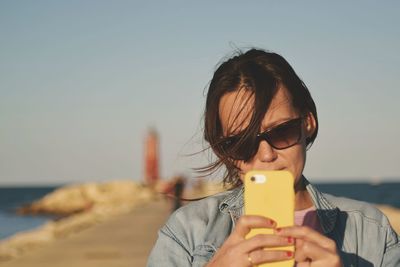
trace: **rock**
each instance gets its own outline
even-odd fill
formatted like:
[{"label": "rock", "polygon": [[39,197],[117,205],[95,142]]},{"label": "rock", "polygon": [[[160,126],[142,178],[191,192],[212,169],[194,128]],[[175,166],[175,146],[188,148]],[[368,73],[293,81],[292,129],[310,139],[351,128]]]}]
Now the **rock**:
[{"label": "rock", "polygon": [[102,183],[90,183],[66,186],[56,190],[30,205],[26,206],[19,210],[20,213],[27,214],[44,214],[69,215],[89,210],[98,205],[115,205],[125,203],[131,203],[137,201],[142,195],[142,191],[146,191],[146,188],[132,181],[126,180],[128,181],[114,181]]},{"label": "rock", "polygon": [[3,261],[15,258],[34,248],[49,243],[55,239],[68,237],[72,234],[77,233],[98,223],[118,215],[130,212],[138,205],[151,201],[155,198],[154,192],[149,188],[128,180],[121,180],[101,183],[90,183],[66,186],[58,189],[30,205],[23,208],[20,212],[37,214],[39,213],[63,215],[67,216],[55,221],[51,221],[39,228],[31,231],[22,232],[0,242],[0,261]]}]

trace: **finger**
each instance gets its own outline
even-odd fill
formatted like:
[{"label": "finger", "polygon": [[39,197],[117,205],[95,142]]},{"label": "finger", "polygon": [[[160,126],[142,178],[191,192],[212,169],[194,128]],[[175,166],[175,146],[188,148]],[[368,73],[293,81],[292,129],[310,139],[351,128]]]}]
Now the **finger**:
[{"label": "finger", "polygon": [[253,265],[258,265],[264,263],[280,261],[288,260],[292,259],[294,255],[292,251],[278,250],[268,250],[261,249],[250,252],[248,255]]},{"label": "finger", "polygon": [[311,242],[299,240],[296,243],[295,258],[296,262],[302,263],[311,262],[309,261],[316,263],[322,260],[328,262],[333,262],[333,260],[337,257],[336,253],[332,253],[332,252],[312,242]]},{"label": "finger", "polygon": [[289,236],[293,237],[297,239],[300,239],[317,244],[322,247],[331,251],[336,251],[336,244],[333,240],[306,226],[293,226],[291,227],[287,227],[279,228],[275,229],[275,233],[280,236]]},{"label": "finger", "polygon": [[296,267],[311,267],[311,262],[310,261],[307,261],[303,262],[297,262]]},{"label": "finger", "polygon": [[259,249],[268,248],[281,247],[294,245],[294,239],[290,237],[284,237],[275,235],[259,234],[255,236],[246,240],[242,242],[241,248],[246,254],[247,252]]},{"label": "finger", "polygon": [[299,239],[296,240],[295,249],[295,260],[296,262],[304,264],[310,262],[310,258],[307,256],[306,252],[303,248],[306,241]]},{"label": "finger", "polygon": [[273,228],[276,226],[276,222],[268,218],[262,216],[252,215],[244,215],[237,221],[234,233],[235,234],[240,237],[243,238],[249,233],[251,229],[256,228]]}]

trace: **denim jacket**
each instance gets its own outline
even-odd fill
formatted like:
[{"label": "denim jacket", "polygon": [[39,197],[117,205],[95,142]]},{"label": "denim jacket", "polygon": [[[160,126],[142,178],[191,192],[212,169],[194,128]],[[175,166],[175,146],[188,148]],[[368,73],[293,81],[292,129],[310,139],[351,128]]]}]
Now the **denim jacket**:
[{"label": "denim jacket", "polygon": [[[243,214],[243,186],[238,188],[215,195],[189,204],[181,208],[172,214],[164,226],[160,229],[158,239],[149,257],[147,267],[192,266],[204,266],[213,256],[216,251],[220,248],[235,226],[235,222]],[[400,266],[400,247],[399,238],[390,225],[386,217],[376,208],[366,203],[345,198],[337,197],[319,192],[315,187],[306,181],[308,191],[316,208],[320,224],[325,235],[335,241],[344,266],[360,266],[364,267],[381,266]]]}]

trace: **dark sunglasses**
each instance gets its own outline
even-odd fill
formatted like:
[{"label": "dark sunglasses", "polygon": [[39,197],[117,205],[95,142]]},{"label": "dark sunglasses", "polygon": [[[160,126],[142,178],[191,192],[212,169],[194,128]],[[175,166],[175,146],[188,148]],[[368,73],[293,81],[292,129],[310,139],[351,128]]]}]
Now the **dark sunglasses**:
[{"label": "dark sunglasses", "polygon": [[263,139],[272,147],[278,150],[285,149],[295,145],[300,141],[302,129],[301,127],[303,119],[304,118],[301,117],[293,119],[280,124],[263,132],[258,134],[254,140],[240,140],[242,139],[240,135],[231,136],[223,138],[218,142],[218,146],[222,153],[227,154],[231,158],[235,160],[243,160],[247,161],[253,158],[258,150],[259,144]]}]

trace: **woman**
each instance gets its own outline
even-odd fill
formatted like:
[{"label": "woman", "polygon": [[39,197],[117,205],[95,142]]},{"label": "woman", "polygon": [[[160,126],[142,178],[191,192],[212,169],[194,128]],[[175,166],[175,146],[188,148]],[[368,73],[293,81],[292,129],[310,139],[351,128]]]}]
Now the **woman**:
[{"label": "woman", "polygon": [[[375,208],[365,203],[323,194],[310,184],[302,174],[306,159],[306,151],[316,138],[318,130],[318,122],[315,104],[307,88],[284,58],[277,54],[255,49],[251,49],[223,62],[215,72],[210,84],[206,100],[204,136],[219,159],[205,169],[213,171],[224,165],[226,169],[224,184],[232,186],[232,190],[192,203],[180,209],[173,214],[159,232],[159,237],[149,257],[148,266],[217,266],[242,267],[294,258],[297,266],[400,266],[400,244],[397,236],[391,227],[386,217]],[[243,215],[243,191],[242,180],[245,172],[253,169],[262,170],[289,170],[295,178],[295,227],[276,228],[276,224],[271,218]],[[275,235],[259,235],[246,240],[245,236],[251,228],[274,228]],[[263,248],[288,246],[295,243],[295,253],[283,250],[271,251]]]}]

